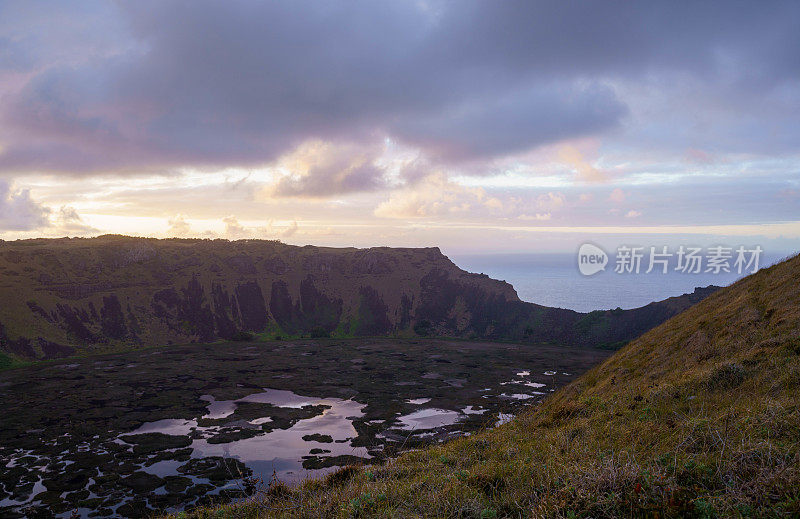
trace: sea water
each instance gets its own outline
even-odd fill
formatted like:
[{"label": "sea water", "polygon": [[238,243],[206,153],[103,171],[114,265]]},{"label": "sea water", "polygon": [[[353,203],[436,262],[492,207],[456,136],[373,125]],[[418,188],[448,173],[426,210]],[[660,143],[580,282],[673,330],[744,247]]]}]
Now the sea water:
[{"label": "sea water", "polygon": [[[695,287],[704,287],[709,285],[728,286],[745,275],[734,272],[717,274],[702,272],[698,274],[681,273],[670,269],[665,275],[657,268],[646,275],[647,265],[643,260],[640,273],[614,273],[615,265],[611,262],[605,270],[591,276],[584,276],[578,271],[576,254],[551,253],[533,254],[512,254],[449,255],[450,259],[461,268],[469,272],[486,274],[495,279],[503,280],[513,285],[521,300],[546,306],[571,309],[582,312],[619,308],[628,309],[643,306],[651,302],[695,291]],[[761,267],[769,266],[781,260],[786,254],[765,254],[761,256]]]}]

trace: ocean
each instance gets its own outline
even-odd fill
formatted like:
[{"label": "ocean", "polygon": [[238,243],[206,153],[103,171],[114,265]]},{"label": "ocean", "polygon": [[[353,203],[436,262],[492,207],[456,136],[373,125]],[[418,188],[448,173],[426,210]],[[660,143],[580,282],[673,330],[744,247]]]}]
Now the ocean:
[{"label": "ocean", "polygon": [[[639,307],[652,302],[691,292],[696,288],[710,285],[727,286],[745,275],[734,273],[706,273],[692,274],[677,272],[672,268],[665,274],[655,270],[649,274],[644,274],[645,264],[640,274],[618,274],[614,272],[613,258],[605,270],[591,276],[584,276],[578,270],[576,254],[553,253],[531,254],[462,254],[449,255],[451,260],[466,271],[486,274],[493,278],[506,281],[513,285],[522,300],[547,306],[571,309],[583,312],[594,310],[620,308],[627,309]],[[761,268],[765,267],[784,259],[788,254],[765,254],[761,255]]]}]

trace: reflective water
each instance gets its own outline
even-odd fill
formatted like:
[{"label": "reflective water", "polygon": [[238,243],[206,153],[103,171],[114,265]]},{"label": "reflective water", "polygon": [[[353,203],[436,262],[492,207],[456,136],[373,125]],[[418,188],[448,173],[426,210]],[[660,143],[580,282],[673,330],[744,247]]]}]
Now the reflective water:
[{"label": "reflective water", "polygon": [[[256,436],[223,443],[210,443],[208,439],[225,427],[245,428],[249,425],[256,426],[270,422],[273,418],[265,416],[246,421],[242,420],[209,426],[200,426],[197,419],[165,419],[144,424],[130,434],[152,433],[156,432],[171,435],[190,435],[194,438],[191,444],[193,458],[216,456],[237,458],[259,475],[268,480],[274,472],[281,480],[289,482],[316,474],[327,469],[303,469],[304,456],[309,458],[311,449],[325,449],[325,456],[351,455],[366,459],[370,457],[365,448],[351,446],[352,441],[358,435],[353,425],[353,419],[363,416],[364,405],[355,401],[335,398],[319,398],[298,395],[290,391],[266,388],[262,391],[237,400],[218,401],[211,395],[201,395],[201,400],[208,402],[208,413],[202,418],[213,419],[222,419],[232,415],[236,410],[237,404],[245,402],[267,404],[278,407],[300,409],[306,406],[326,406],[324,410],[318,415],[298,421],[288,429],[276,429]],[[175,474],[180,462],[162,461],[149,466],[147,471],[160,476]],[[321,442],[302,438],[314,434],[330,436],[332,442]]]},{"label": "reflective water", "polygon": [[538,395],[545,394],[540,392],[533,392],[533,394],[518,393],[510,394],[503,393],[499,396],[518,400],[525,400],[529,399],[534,398]]},{"label": "reflective water", "polygon": [[461,418],[461,414],[455,411],[435,408],[427,408],[397,418],[400,423],[400,429],[407,430],[432,429],[457,423]]},{"label": "reflective water", "polygon": [[[233,457],[242,461],[256,473],[268,480],[274,470],[282,481],[293,482],[305,477],[309,477],[327,469],[308,470],[303,468],[303,456],[309,456],[312,448],[324,449],[329,451],[325,456],[350,455],[366,458],[370,457],[365,448],[352,446],[351,442],[358,435],[352,423],[353,418],[363,416],[362,409],[366,406],[351,400],[329,399],[312,399],[308,405],[326,405],[331,407],[318,415],[308,419],[300,420],[289,429],[278,429],[262,435],[230,442],[213,444],[204,439],[194,440],[191,446],[194,450],[191,457],[203,457],[214,456]],[[318,434],[330,436],[334,442],[323,442],[304,440],[303,436]],[[266,395],[261,403],[275,403],[266,401]]]},{"label": "reflective water", "polygon": [[429,402],[432,400],[429,398],[419,398],[415,399],[411,399],[405,401],[410,404],[419,405],[424,404]]},{"label": "reflective water", "polygon": [[483,414],[488,411],[486,410],[488,409],[483,409],[475,408],[475,407],[471,405],[462,409],[461,412],[467,415],[478,415]]},{"label": "reflective water", "polygon": [[509,422],[514,418],[514,414],[499,413],[495,425],[498,426],[505,424]]},{"label": "reflective water", "polygon": [[[512,284],[522,300],[558,308],[567,308],[583,312],[620,307],[624,309],[640,307],[652,302],[691,292],[696,288],[711,285],[726,286],[744,276],[735,272],[714,274],[710,273],[688,274],[670,270],[667,275],[656,269],[648,275],[643,272],[637,275],[619,275],[611,268],[589,277],[580,274],[577,267],[575,254],[549,253],[521,254],[457,254],[449,257],[466,271],[484,273],[495,279],[505,280]],[[760,264],[765,267],[775,263],[786,255],[782,251],[763,255]],[[616,251],[609,246],[606,250],[612,257]]]}]

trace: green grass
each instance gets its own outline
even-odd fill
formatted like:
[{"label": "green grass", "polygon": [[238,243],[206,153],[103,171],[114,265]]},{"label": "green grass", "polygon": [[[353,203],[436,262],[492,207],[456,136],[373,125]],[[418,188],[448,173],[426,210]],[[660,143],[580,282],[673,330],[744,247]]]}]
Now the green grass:
[{"label": "green grass", "polygon": [[16,360],[9,355],[2,352],[0,352],[0,370],[6,369],[12,367]]},{"label": "green grass", "polygon": [[1,351],[0,352],[0,371],[8,369],[17,368],[26,366],[37,363],[36,361],[31,361],[19,359],[19,358]]},{"label": "green grass", "polygon": [[800,257],[795,257],[726,288],[627,345],[614,356],[512,423],[438,446],[405,454],[384,466],[345,469],[319,480],[311,480],[287,492],[260,491],[250,502],[195,510],[186,517],[225,517],[447,517],[478,518],[501,517],[800,517]]}]

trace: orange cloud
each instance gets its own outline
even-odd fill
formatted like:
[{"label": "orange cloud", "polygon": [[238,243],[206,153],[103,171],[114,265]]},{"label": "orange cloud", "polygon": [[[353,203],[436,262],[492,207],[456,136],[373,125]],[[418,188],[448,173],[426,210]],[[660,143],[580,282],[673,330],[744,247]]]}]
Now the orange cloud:
[{"label": "orange cloud", "polygon": [[580,150],[576,147],[572,145],[567,144],[560,147],[558,151],[558,156],[560,160],[570,166],[575,170],[578,179],[585,182],[596,183],[608,182],[609,178],[608,173],[595,167],[586,160]]}]

